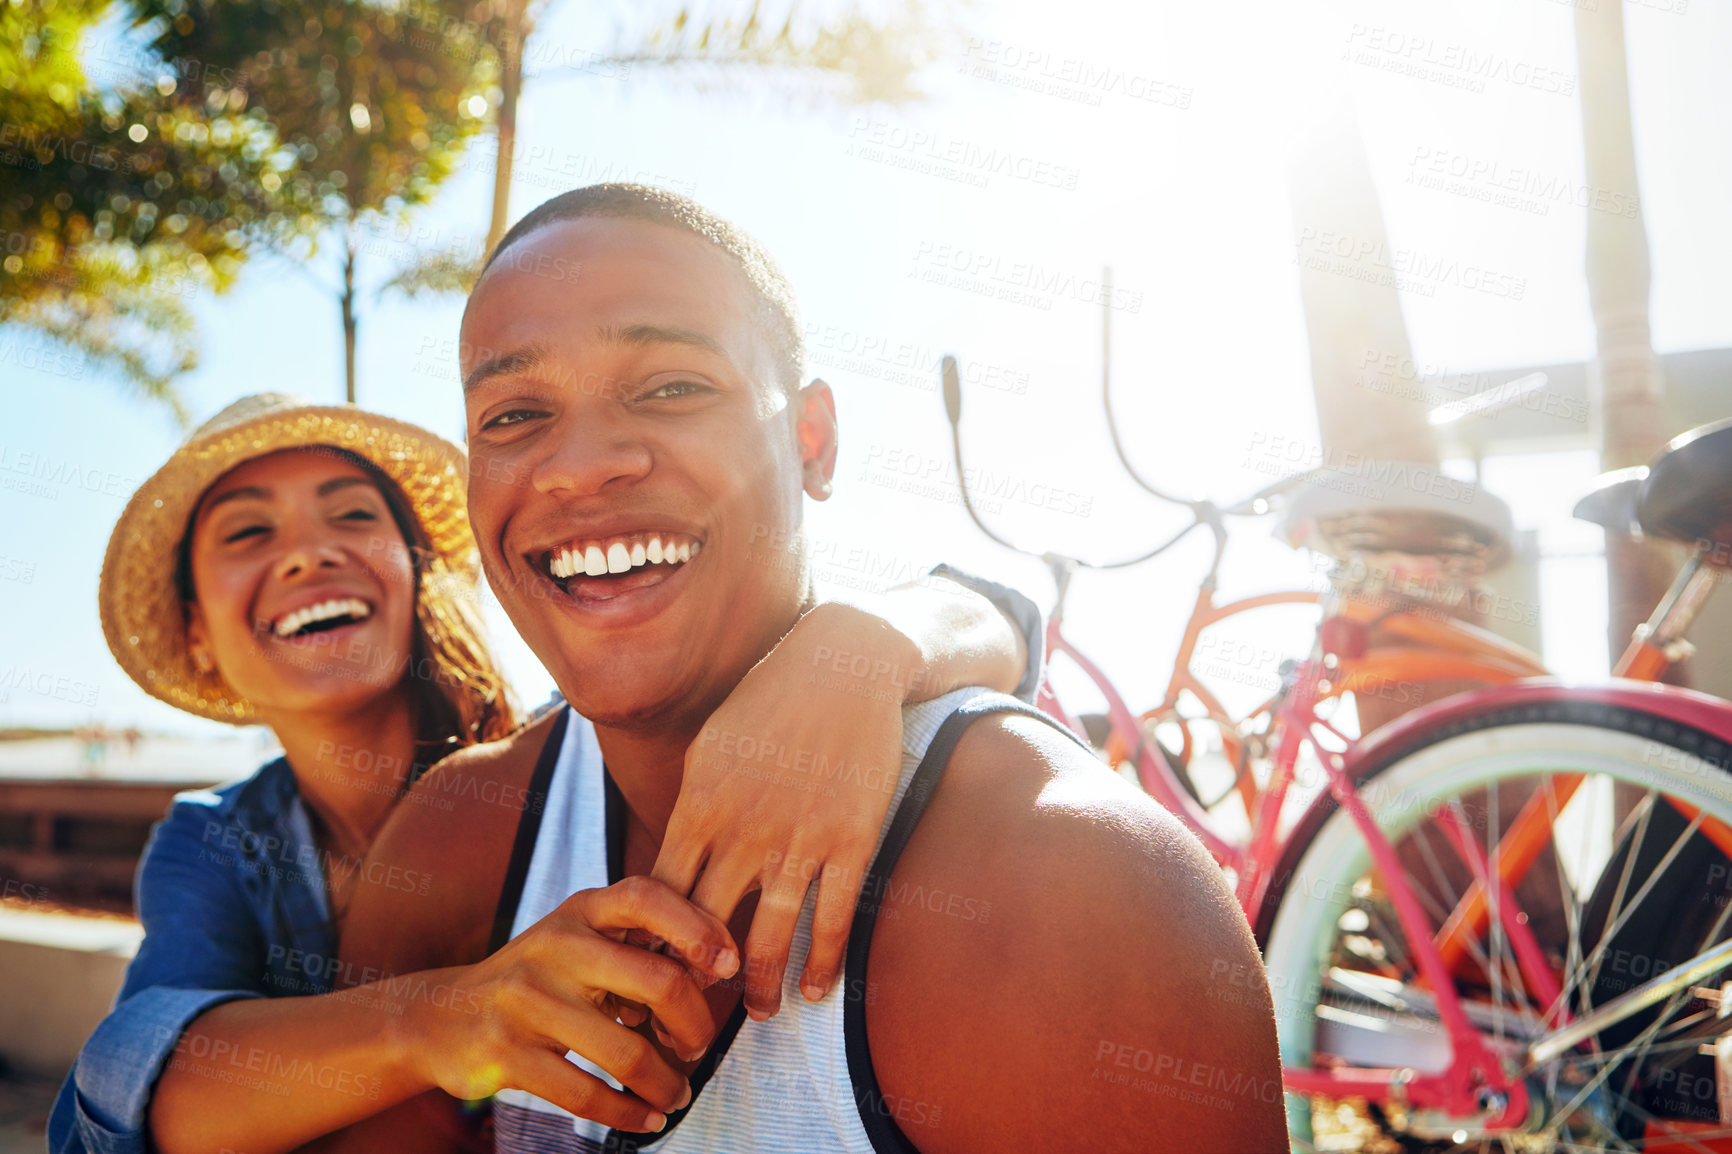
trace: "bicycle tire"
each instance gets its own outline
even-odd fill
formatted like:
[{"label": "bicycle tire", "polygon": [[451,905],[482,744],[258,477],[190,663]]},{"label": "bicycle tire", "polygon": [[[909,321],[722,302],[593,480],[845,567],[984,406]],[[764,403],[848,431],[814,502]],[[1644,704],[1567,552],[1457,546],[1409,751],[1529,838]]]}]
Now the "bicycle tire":
[{"label": "bicycle tire", "polygon": [[[1596,1006],[1699,951],[1692,942],[1708,920],[1713,942],[1732,940],[1732,862],[1662,799],[1674,797],[1732,825],[1732,747],[1716,736],[1638,706],[1555,699],[1472,712],[1385,749],[1353,770],[1361,797],[1408,867],[1422,843],[1441,847],[1428,823],[1441,799],[1479,799],[1485,833],[1506,827],[1516,802],[1549,774],[1578,771],[1640,791],[1629,820],[1612,842],[1592,885],[1568,899],[1563,868],[1552,862],[1560,905],[1573,905],[1576,954],[1550,930],[1534,931],[1551,960],[1600,957],[1573,989],[1572,1000]],[[1353,1000],[1376,963],[1341,965],[1349,946],[1374,959],[1403,944],[1391,918],[1380,918],[1364,842],[1346,814],[1328,798],[1311,809],[1288,838],[1253,922],[1274,994],[1284,1065],[1307,1067],[1330,1048],[1355,1050],[1367,1067],[1374,1047],[1350,1025],[1366,1008]],[[1626,1142],[1637,1140],[1652,1113],[1668,1123],[1718,1121],[1711,1060],[1686,1047],[1662,1052],[1633,1043],[1646,1029],[1673,1030],[1684,1015],[1674,999],[1605,1031],[1594,1044],[1637,1049],[1620,1062],[1599,1060],[1604,1092],[1579,1125]],[[1475,1121],[1375,1111],[1375,1123],[1403,1149],[1461,1149],[1455,1137]],[[1436,1070],[1440,1042],[1447,1062],[1447,1039],[1430,1016],[1431,1036],[1423,1038],[1426,1014],[1392,1012],[1376,1027],[1412,1046],[1394,1064]],[[1313,1140],[1311,1102],[1288,1094],[1289,1127],[1299,1144]],[[1513,1034],[1523,1007],[1513,989],[1488,1017]],[[1542,1127],[1565,1099],[1529,1086],[1539,1108],[1529,1124]],[[1725,902],[1678,883],[1719,876]],[[1638,959],[1642,973],[1627,977],[1607,968],[1607,960]],[[1577,1050],[1556,1060],[1574,1078],[1584,1067]],[[1442,892],[1449,880],[1434,869],[1432,878],[1413,882]],[[1397,1004],[1418,1005],[1401,986]],[[1648,817],[1634,822],[1644,798]]]}]

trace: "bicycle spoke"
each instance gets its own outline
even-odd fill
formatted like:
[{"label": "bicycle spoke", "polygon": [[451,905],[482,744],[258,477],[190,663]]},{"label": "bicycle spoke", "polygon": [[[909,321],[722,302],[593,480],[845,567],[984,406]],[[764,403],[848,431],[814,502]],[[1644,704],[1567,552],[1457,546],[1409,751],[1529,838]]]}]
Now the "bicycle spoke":
[{"label": "bicycle spoke", "polygon": [[[1556,1150],[1578,1150],[1585,1153],[1591,1151],[1595,1154],[1604,1154],[1609,1150],[1625,1151],[1636,1154],[1638,1148],[1632,1145],[1615,1131],[1607,1132],[1600,1128],[1596,1128],[1600,1134],[1609,1139],[1615,1145],[1611,1147],[1579,1145],[1561,1142],[1552,1147]],[[1562,1121],[1568,1115],[1559,1115],[1557,1120]]]},{"label": "bicycle spoke", "polygon": [[[1519,975],[1519,971],[1504,935],[1500,904],[1503,888],[1501,881],[1496,881],[1496,841],[1499,829],[1498,785],[1494,782],[1484,790],[1487,812],[1485,837],[1487,865],[1482,875],[1474,862],[1467,862],[1471,873],[1475,873],[1488,900],[1488,953],[1495,963],[1489,972],[1494,1008],[1503,1006],[1503,962],[1500,952],[1509,954],[1510,968]],[[1505,1039],[1500,1012],[1495,1021],[1495,1038],[1501,1053]],[[1460,799],[1455,797],[1451,804],[1459,822],[1465,822],[1465,814]],[[1464,824],[1460,827],[1466,832],[1472,828]]]},{"label": "bicycle spoke", "polygon": [[[1447,906],[1442,905],[1422,887],[1413,887],[1413,892],[1435,924],[1444,925],[1451,911],[1459,905],[1460,897],[1449,883],[1429,843],[1428,826],[1421,825],[1414,828],[1415,839],[1431,873],[1448,902]],[[1464,936],[1463,943],[1473,961],[1489,972],[1492,963],[1477,939]],[[1524,1017],[1532,1029],[1543,1032],[1544,1023],[1533,1016],[1531,1009],[1525,1009]]]},{"label": "bicycle spoke", "polygon": [[1429,826],[1423,823],[1414,826],[1415,839],[1439,890],[1448,901],[1449,907],[1441,911],[1442,916],[1445,921],[1450,910],[1460,903],[1460,897],[1450,884],[1429,842]]},{"label": "bicycle spoke", "polygon": [[[1717,941],[1730,913],[1732,913],[1732,906],[1723,907],[1713,924],[1698,945],[1697,954],[1708,949],[1710,945]],[[1634,1054],[1629,1071],[1625,1079],[1623,1092],[1626,1096],[1631,1092],[1637,1072],[1647,1051],[1646,1047]],[[1662,1022],[1671,1015],[1683,1000],[1692,996],[1687,988],[1674,993],[1657,1017]],[[1682,1020],[1672,1027],[1674,1033],[1699,1017],[1706,1017],[1705,1013]]]},{"label": "bicycle spoke", "polygon": [[[1593,951],[1593,958],[1600,958],[1611,941],[1654,887],[1684,847],[1685,842],[1701,823],[1704,814],[1697,813],[1696,818],[1673,842],[1659,862],[1651,876],[1645,881],[1627,906],[1609,926]],[[1566,1118],[1592,1093],[1603,1085],[1620,1064],[1614,1060],[1606,1060],[1599,1069],[1564,1107],[1557,1112],[1557,1119]],[[1625,1048],[1641,1054],[1664,1027],[1670,1004],[1668,1009],[1647,1025]],[[1625,860],[1625,869],[1618,881],[1618,894],[1614,894],[1614,909],[1626,888],[1641,846],[1633,846]],[[1651,805],[1656,793],[1652,789],[1643,801],[1650,806],[1644,816],[1638,837],[1643,837],[1647,831],[1647,813],[1652,813]],[[1621,1099],[1626,1095],[1615,1095]]]},{"label": "bicycle spoke", "polygon": [[[1700,1035],[1652,1044],[1648,1050],[1648,1056],[1678,1052],[1693,1052],[1704,1040]],[[1621,1049],[1610,1053],[1598,1053],[1578,1058],[1581,1062],[1590,1064],[1615,1063],[1622,1062],[1628,1055],[1627,1050]],[[1681,1020],[1668,1029],[1672,1032],[1697,1024],[1711,1016],[1705,1011]]]},{"label": "bicycle spoke", "polygon": [[[1266,949],[1272,970],[1317,974],[1317,963],[1342,965],[1335,982],[1324,980],[1320,1002],[1351,1008],[1360,997],[1395,1006],[1401,1019],[1423,1022],[1454,992],[1488,1056],[1527,1048],[1529,1056],[1504,1067],[1524,1080],[1536,1112],[1507,1131],[1488,1131],[1483,1112],[1381,1110],[1318,1100],[1318,1131],[1297,1130],[1327,1148],[1369,1147],[1380,1134],[1414,1152],[1448,1149],[1452,1127],[1475,1135],[1452,1148],[1527,1154],[1543,1150],[1611,1152],[1732,1150],[1732,1117],[1720,1125],[1701,1044],[1732,1024],[1690,991],[1732,979],[1732,956],[1718,957],[1732,939],[1732,903],[1706,911],[1678,887],[1683,873],[1699,878],[1716,857],[1706,843],[1711,822],[1732,822],[1732,800],[1673,806],[1687,782],[1652,755],[1653,730],[1626,727],[1613,710],[1612,721],[1564,719],[1562,737],[1549,717],[1496,722],[1436,742],[1455,751],[1395,762],[1385,771],[1401,832],[1388,835],[1400,859],[1390,883],[1407,882],[1415,915],[1433,927],[1452,971],[1441,990],[1422,982],[1402,989],[1392,979],[1410,980],[1424,943],[1407,938],[1378,871],[1367,866],[1345,821],[1324,827],[1301,863],[1322,863],[1333,884],[1353,889],[1351,916],[1282,910]],[[1283,1043],[1332,1040],[1336,1062],[1369,1069],[1395,1060],[1389,1031],[1343,1019],[1295,1024]],[[1701,938],[1694,960],[1670,968],[1691,980],[1655,981],[1642,963],[1684,955]],[[1550,882],[1517,864],[1537,865],[1540,853],[1552,856]],[[1609,1015],[1603,1007],[1616,992],[1622,1009]],[[1346,860],[1363,863],[1354,872],[1335,868]],[[1520,808],[1520,830],[1504,826]]]},{"label": "bicycle spoke", "polygon": [[[1565,918],[1567,939],[1564,969],[1566,975],[1571,974],[1581,957],[1581,910],[1579,894],[1573,879],[1569,884],[1565,882],[1562,856],[1554,849],[1552,860],[1554,875],[1558,883],[1560,900]],[[1555,832],[1560,819],[1552,778],[1548,777],[1540,787],[1545,793],[1551,829]],[[1568,1005],[1568,990],[1566,986],[1553,1006],[1547,1008],[1541,1019],[1543,1025],[1550,1023],[1553,1013],[1561,1014]],[[1593,829],[1597,803],[1597,791],[1590,798],[1587,819],[1588,828]]]},{"label": "bicycle spoke", "polygon": [[[1609,928],[1616,923],[1631,874],[1643,843],[1653,806],[1656,791],[1650,791],[1632,811],[1631,818],[1636,824],[1606,918],[1605,925]],[[1603,931],[1596,949],[1584,963],[1587,968],[1582,980],[1589,987],[1597,981],[1600,961],[1605,945],[1614,937],[1612,933]],[[1614,841],[1614,847],[1625,843],[1621,833]]]},{"label": "bicycle spoke", "polygon": [[1368,905],[1366,912],[1370,924],[1368,928],[1376,931],[1378,940],[1383,942],[1386,952],[1392,947],[1396,950],[1398,956],[1386,959],[1402,974],[1402,982],[1418,981],[1418,971],[1402,944],[1404,937],[1399,930],[1391,927],[1374,905]]},{"label": "bicycle spoke", "polygon": [[[1596,958],[1601,958],[1606,948],[1653,889],[1684,847],[1688,840],[1697,830],[1703,818],[1703,813],[1699,811],[1686,828],[1678,835],[1629,904],[1603,934],[1601,940],[1596,947]],[[1629,861],[1634,862],[1636,854],[1632,853]],[[1598,962],[1595,968],[1597,977]]]},{"label": "bicycle spoke", "polygon": [[[1702,1010],[1680,1019],[1662,1031],[1668,1035],[1674,1035],[1684,1030],[1714,1017],[1713,1013],[1707,1010]],[[1650,1051],[1662,1048],[1671,1043],[1663,1043],[1658,1046],[1651,1047]]]},{"label": "bicycle spoke", "polygon": [[[1486,868],[1481,881],[1489,900],[1489,952],[1495,960],[1501,952],[1507,957],[1510,972],[1521,994],[1525,994],[1511,944],[1507,940],[1503,923],[1501,903],[1505,890],[1497,872],[1497,849],[1500,826],[1499,784],[1493,783],[1485,789],[1487,815],[1485,836]],[[1500,971],[1493,981],[1494,1004],[1502,1003],[1503,975]],[[1497,1037],[1500,1049],[1504,1040],[1500,1015]],[[1497,968],[1501,971],[1505,968],[1500,961]]]},{"label": "bicycle spoke", "polygon": [[1616,1134],[1609,1134],[1610,1139],[1616,1143],[1615,1147],[1596,1145],[1583,1145],[1572,1142],[1554,1141],[1551,1150],[1560,1154],[1605,1154],[1609,1151],[1614,1150],[1631,1154],[1639,1154],[1638,1150]]},{"label": "bicycle spoke", "polygon": [[[1589,960],[1592,967],[1588,980],[1596,980],[1604,953],[1619,932],[1656,885],[1702,822],[1704,813],[1699,810],[1690,823],[1677,837],[1627,906],[1608,925]],[[1624,890],[1640,849],[1639,843],[1628,853],[1614,902],[1614,910]],[[1650,791],[1643,804],[1651,803],[1655,795],[1654,791]],[[1644,813],[1641,832],[1644,838],[1647,826]]]},{"label": "bicycle spoke", "polygon": [[[1616,1068],[1617,1062],[1608,1062],[1585,1083],[1570,1101],[1559,1110],[1556,1117],[1560,1120],[1571,1115],[1576,1107],[1607,1080]],[[1642,1032],[1626,1049],[1637,1046],[1652,1039],[1663,1024],[1663,1019],[1657,1018],[1654,1022],[1645,1027]]]},{"label": "bicycle spoke", "polygon": [[[1502,1009],[1507,1005],[1514,1011],[1514,1016],[1529,1026],[1540,1025],[1533,1013],[1531,996],[1507,938],[1501,931],[1502,927],[1497,896],[1501,886],[1493,888],[1490,879],[1496,876],[1495,869],[1483,868],[1473,855],[1461,852],[1452,840],[1451,847],[1481,890],[1491,901],[1489,908],[1487,951],[1481,951],[1472,937],[1464,935],[1461,940],[1470,954],[1484,968],[1491,986],[1494,1007],[1499,1010],[1494,1023],[1494,1032],[1501,1049],[1504,1038]],[[1450,808],[1458,830],[1466,831],[1471,828],[1459,796],[1450,800]],[[1488,810],[1487,839],[1489,843],[1498,825],[1498,814],[1495,805]],[[1505,973],[1509,976],[1516,997],[1506,1000],[1503,993]],[[1460,904],[1456,898],[1451,905]]]}]

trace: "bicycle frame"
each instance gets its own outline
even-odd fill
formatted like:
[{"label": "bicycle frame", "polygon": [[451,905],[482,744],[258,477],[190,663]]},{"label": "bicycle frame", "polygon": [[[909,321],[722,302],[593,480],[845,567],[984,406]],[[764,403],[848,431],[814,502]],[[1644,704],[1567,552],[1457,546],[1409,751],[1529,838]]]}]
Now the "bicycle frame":
[{"label": "bicycle frame", "polygon": [[[986,525],[971,501],[962,451],[960,374],[954,357],[942,361],[942,382],[964,510],[987,537],[1006,548],[1048,561],[1059,591],[1046,634],[1047,652],[1075,660],[1108,701],[1109,751],[1131,761],[1143,788],[1187,824],[1235,880],[1235,897],[1254,920],[1268,899],[1280,850],[1280,817],[1307,746],[1322,767],[1329,798],[1350,819],[1366,847],[1452,1049],[1449,1066],[1436,1074],[1405,1070],[1284,1068],[1284,1080],[1293,1092],[1435,1108],[1498,1129],[1517,1126],[1528,1116],[1528,1094],[1520,1076],[1511,1077],[1470,1024],[1454,975],[1467,959],[1469,943],[1494,916],[1511,944],[1514,970],[1559,1013],[1558,1028],[1540,1044],[1567,1050],[1571,1029],[1587,1038],[1669,983],[1668,994],[1708,961],[1702,956],[1589,1013],[1576,1025],[1512,891],[1552,834],[1542,821],[1566,802],[1581,778],[1555,772],[1485,853],[1453,812],[1437,822],[1471,872],[1474,882],[1435,932],[1388,837],[1378,827],[1359,792],[1356,769],[1376,764],[1358,760],[1372,744],[1340,732],[1316,707],[1345,693],[1372,694],[1390,682],[1474,681],[1495,687],[1482,694],[1458,693],[1400,718],[1383,733],[1401,727],[1422,733],[1466,697],[1477,710],[1528,698],[1536,687],[1517,683],[1546,674],[1537,656],[1442,613],[1433,621],[1416,612],[1420,602],[1398,600],[1387,612],[1349,597],[1332,582],[1310,655],[1292,667],[1283,664],[1280,690],[1244,720],[1269,717],[1262,739],[1274,738],[1269,780],[1259,785],[1240,756],[1235,782],[1250,815],[1249,839],[1230,837],[1214,824],[1205,806],[1146,729],[1171,717],[1180,723],[1185,774],[1190,772],[1191,724],[1199,720],[1218,726],[1230,751],[1244,734],[1190,668],[1202,630],[1251,609],[1315,601],[1314,594],[1275,593],[1215,607],[1215,579],[1227,540],[1223,516],[1259,516],[1309,474],[1285,479],[1230,507],[1172,496],[1146,481],[1126,455],[1112,410],[1109,375],[1103,370],[1102,397],[1115,454],[1134,483],[1165,504],[1189,507],[1195,519],[1167,540],[1133,557],[1089,563],[1089,568],[1124,568],[1157,557],[1200,526],[1215,534],[1215,558],[1198,594],[1162,704],[1140,716],[1133,713],[1099,667],[1064,637],[1060,621],[1070,578],[1079,561],[1024,549]],[[1691,650],[1683,633],[1713,582],[1701,540],[1699,550],[1613,671],[1619,677],[1656,679]],[[1732,704],[1655,686],[1662,713],[1706,710],[1715,721],[1710,731],[1732,733]],[[1044,682],[1038,702],[1077,731],[1083,731]],[[1732,831],[1711,820],[1698,827],[1731,856]],[[1185,718],[1177,706],[1186,691],[1204,705],[1204,718]],[[1399,644],[1370,646],[1373,630]],[[1583,691],[1541,686],[1543,691],[1580,696]],[[1487,960],[1493,976],[1505,963]],[[1689,804],[1667,797],[1682,812]]]},{"label": "bicycle frame", "polygon": [[[1507,1076],[1468,1019],[1453,976],[1468,962],[1468,945],[1495,912],[1526,986],[1551,1002],[1560,989],[1512,892],[1544,845],[1539,820],[1566,804],[1574,783],[1562,777],[1528,801],[1489,860],[1465,830],[1441,823],[1477,879],[1441,929],[1434,928],[1410,887],[1392,845],[1367,811],[1343,754],[1318,739],[1329,735],[1350,751],[1358,739],[1342,734],[1315,712],[1323,700],[1399,683],[1465,678],[1501,687],[1546,673],[1537,656],[1488,632],[1443,615],[1418,612],[1418,603],[1397,599],[1388,608],[1333,592],[1322,597],[1323,615],[1311,654],[1293,670],[1282,690],[1250,716],[1271,710],[1271,731],[1277,735],[1271,779],[1261,788],[1241,776],[1252,821],[1248,845],[1225,836],[1183,785],[1158,744],[1143,737],[1143,724],[1176,711],[1181,692],[1191,692],[1216,724],[1230,725],[1225,709],[1190,669],[1202,631],[1243,612],[1278,605],[1319,603],[1317,593],[1275,592],[1216,606],[1214,572],[1201,583],[1162,704],[1140,716],[1132,712],[1101,669],[1062,634],[1062,610],[1071,570],[1053,563],[1060,594],[1046,632],[1047,650],[1074,661],[1104,694],[1114,741],[1128,751],[1141,785],[1193,831],[1236,881],[1235,894],[1249,917],[1265,899],[1281,846],[1279,820],[1307,744],[1321,763],[1329,793],[1360,831],[1456,1056],[1444,1071],[1284,1069],[1291,1092],[1392,1101],[1464,1115],[1487,1113],[1489,1126],[1511,1126],[1527,1115],[1527,1096],[1520,1079]],[[1708,577],[1691,565],[1618,667],[1656,674],[1688,651],[1680,633],[1705,596]],[[1042,706],[1080,730],[1047,686],[1042,685]],[[1405,644],[1373,650],[1367,640],[1376,626]],[[1705,822],[1704,830],[1732,854],[1732,832]],[[1409,715],[1420,722],[1443,702]],[[1565,1006],[1559,1026],[1571,1023]]]},{"label": "bicycle frame", "polygon": [[[1104,672],[1062,633],[1063,605],[1072,570],[1054,561],[1053,568],[1060,592],[1045,632],[1047,654],[1062,654],[1077,664],[1104,695],[1114,739],[1129,755],[1143,789],[1184,820],[1222,866],[1240,877],[1244,903],[1267,884],[1254,863],[1269,860],[1275,845],[1276,821],[1292,778],[1280,776],[1287,759],[1276,755],[1276,779],[1247,798],[1254,832],[1249,846],[1235,844],[1214,827],[1207,813],[1185,789],[1157,744],[1144,738],[1141,724],[1176,710],[1182,693],[1189,692],[1207,709],[1210,720],[1225,727],[1233,722],[1208,686],[1190,670],[1203,631],[1242,613],[1282,605],[1330,605],[1318,631],[1321,645],[1326,637],[1334,668],[1302,664],[1300,681],[1321,684],[1322,691],[1308,702],[1306,717],[1296,717],[1290,702],[1282,716],[1284,732],[1308,732],[1316,717],[1308,711],[1325,699],[1389,684],[1469,678],[1501,684],[1546,673],[1537,658],[1496,635],[1444,616],[1433,620],[1411,612],[1411,602],[1382,613],[1378,605],[1338,598],[1332,602],[1316,592],[1286,591],[1257,595],[1221,605],[1213,603],[1217,585],[1212,573],[1200,585],[1161,704],[1139,716],[1130,709]],[[1420,643],[1414,647],[1366,652],[1364,638],[1373,624]],[[1038,704],[1080,733],[1082,727],[1044,683]],[[1280,704],[1281,693],[1251,712],[1257,715]]]}]

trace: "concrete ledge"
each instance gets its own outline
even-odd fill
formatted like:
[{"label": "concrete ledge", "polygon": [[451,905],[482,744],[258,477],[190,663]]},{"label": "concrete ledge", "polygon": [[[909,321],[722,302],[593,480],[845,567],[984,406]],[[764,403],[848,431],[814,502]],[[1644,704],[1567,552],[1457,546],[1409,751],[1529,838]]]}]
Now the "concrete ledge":
[{"label": "concrete ledge", "polygon": [[0,1003],[0,1054],[17,1071],[58,1080],[71,1067],[82,1045],[111,1007],[127,967],[142,937],[142,927],[133,921],[0,908],[0,989],[7,991]]}]

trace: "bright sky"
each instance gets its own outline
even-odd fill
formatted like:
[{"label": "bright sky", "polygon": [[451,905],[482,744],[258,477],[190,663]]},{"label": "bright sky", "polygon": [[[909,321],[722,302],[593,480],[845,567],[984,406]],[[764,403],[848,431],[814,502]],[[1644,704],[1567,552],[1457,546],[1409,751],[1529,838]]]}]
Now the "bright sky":
[{"label": "bright sky", "polygon": [[[1402,298],[1418,361],[1456,371],[1590,358],[1594,339],[1581,272],[1585,210],[1554,202],[1541,215],[1424,187],[1409,178],[1442,153],[1581,180],[1578,100],[1544,78],[1575,78],[1571,4],[1554,0],[1382,0],[1354,5],[982,2],[958,13],[962,46],[925,77],[930,100],[904,110],[823,103],[783,87],[706,90],[691,77],[560,67],[607,45],[609,30],[569,0],[555,0],[529,51],[543,67],[524,97],[514,217],[562,189],[602,179],[634,179],[676,186],[756,234],[777,254],[803,299],[812,370],[836,387],[844,442],[835,499],[808,509],[822,577],[833,590],[909,576],[941,558],[1020,585],[1045,605],[1052,592],[1042,568],[982,540],[957,507],[935,360],[954,351],[970,373],[964,429],[972,467],[1059,499],[1002,502],[994,523],[1029,544],[1108,559],[1145,547],[1176,522],[1117,472],[1099,410],[1100,320],[1092,282],[1109,262],[1125,306],[1114,314],[1114,375],[1122,425],[1143,474],[1185,492],[1232,499],[1269,481],[1250,451],[1256,437],[1316,438],[1285,179],[1288,151],[1326,94],[1345,84],[1357,105],[1393,245],[1474,262],[1526,279],[1519,303],[1448,285]],[[0,676],[0,724],[130,723],[185,732],[206,726],[144,696],[108,658],[94,609],[102,549],[127,494],[165,460],[181,435],[164,414],[81,364],[69,375],[24,368],[42,355],[33,336],[0,331]],[[1732,344],[1724,271],[1732,261],[1732,145],[1721,111],[1732,106],[1732,9],[1702,0],[1632,0],[1624,5],[1643,206],[1653,252],[1653,337],[1661,352]],[[256,261],[229,297],[199,301],[205,354],[183,388],[198,421],[245,393],[272,389],[341,400],[341,335],[330,270]],[[1112,575],[1083,574],[1073,587],[1066,630],[1141,704],[1157,695],[1206,556],[1201,540],[1150,565]],[[369,299],[359,339],[361,404],[461,437],[454,348],[460,301]],[[1564,461],[1494,464],[1485,477],[1556,550],[1581,545],[1560,523],[1594,463],[1579,454]],[[1547,654],[1572,677],[1603,673],[1605,656],[1578,614],[1603,613],[1574,565],[1546,576]],[[486,223],[493,146],[479,139],[466,169],[408,226],[409,235],[472,243]],[[1229,552],[1223,592],[1253,592],[1303,581],[1312,568],[1254,524]],[[496,634],[523,699],[540,701],[551,683],[498,615]],[[380,235],[364,275],[377,284],[409,245]],[[1480,81],[1446,63],[1467,52],[1498,57],[1497,76]],[[1004,300],[1020,264],[1060,287]]]}]

